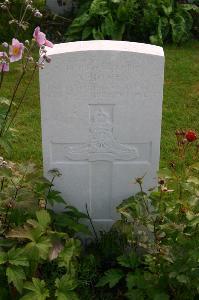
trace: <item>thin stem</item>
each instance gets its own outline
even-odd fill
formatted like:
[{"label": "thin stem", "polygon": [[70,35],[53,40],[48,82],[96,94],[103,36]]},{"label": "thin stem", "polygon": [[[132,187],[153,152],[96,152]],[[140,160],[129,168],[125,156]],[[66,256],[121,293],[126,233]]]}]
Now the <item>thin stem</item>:
[{"label": "thin stem", "polygon": [[5,177],[3,177],[1,181],[1,186],[0,191],[4,190],[3,189],[4,184],[5,180]]},{"label": "thin stem", "polygon": [[139,182],[140,189],[142,196],[142,197],[145,207],[146,210],[148,215],[150,215],[150,214],[147,203],[146,202],[144,196],[144,192],[142,186],[141,182],[140,184]]},{"label": "thin stem", "polygon": [[4,77],[4,65],[3,63],[1,74],[0,85],[0,89],[1,89]]},{"label": "thin stem", "polygon": [[4,129],[5,128],[7,119],[13,104],[14,99],[16,95],[18,89],[23,78],[25,74],[25,68],[24,68],[22,73],[14,89],[14,90],[11,100],[8,110],[5,117],[3,125],[0,132],[0,136],[2,136]]},{"label": "thin stem", "polygon": [[89,213],[87,204],[87,202],[85,206],[86,206],[87,217],[88,216],[90,223],[94,233],[97,243],[99,243],[99,241],[95,228]]},{"label": "thin stem", "polygon": [[[53,176],[52,180],[51,180],[49,188],[47,194],[47,199],[49,194],[50,193],[53,186],[53,182],[54,182],[56,176]],[[45,204],[45,210],[47,206],[47,200]]]},{"label": "thin stem", "polygon": [[30,85],[34,77],[37,67],[37,65],[35,65],[34,69],[30,78],[23,94],[18,105],[14,114],[12,117],[12,118],[10,122],[4,132],[5,133],[7,132],[14,120],[24,99],[26,95]]}]

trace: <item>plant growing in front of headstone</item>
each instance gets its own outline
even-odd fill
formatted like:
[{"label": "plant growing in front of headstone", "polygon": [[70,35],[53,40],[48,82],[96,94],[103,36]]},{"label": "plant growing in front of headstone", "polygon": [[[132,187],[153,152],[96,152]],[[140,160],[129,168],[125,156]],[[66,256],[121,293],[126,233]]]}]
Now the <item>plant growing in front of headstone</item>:
[{"label": "plant growing in front of headstone", "polygon": [[[0,273],[1,277],[0,290],[0,295],[4,295],[4,300],[9,299],[30,299],[30,297],[37,299],[60,299],[64,296],[67,299],[77,298],[75,291],[77,284],[78,258],[81,251],[81,243],[79,239],[75,238],[76,233],[85,233],[89,234],[87,227],[79,223],[79,220],[87,218],[85,214],[80,213],[77,209],[66,204],[59,193],[53,187],[54,180],[61,175],[57,169],[51,171],[52,179],[51,181],[39,177],[37,169],[33,164],[19,165],[9,162],[7,162],[0,158],[0,261]],[[56,214],[53,209],[56,203],[63,204],[64,211]]]},{"label": "plant growing in front of headstone", "polygon": [[[126,237],[127,242],[124,254],[118,257],[113,267],[107,270],[97,284],[98,289],[105,288],[113,289],[114,293],[121,293],[128,299],[195,299],[199,296],[198,263],[199,235],[199,163],[197,162],[199,151],[199,146],[197,143],[197,135],[195,131],[191,130],[186,131],[176,130],[178,156],[175,162],[170,163],[170,167],[159,172],[159,185],[158,190],[154,190],[149,194],[144,192],[143,187],[143,182],[144,178],[137,178],[136,182],[140,187],[140,193],[125,200],[118,206],[117,211],[121,214],[121,219],[115,223],[113,228]],[[191,163],[187,157],[188,152],[192,154],[193,161]]]},{"label": "plant growing in front of headstone", "polygon": [[[28,21],[30,17],[34,16],[38,18],[42,18],[42,14],[33,6],[33,2],[29,0],[23,1],[21,4],[21,11],[18,17],[14,17],[10,8],[12,3],[6,0],[0,4],[0,9],[7,13],[10,19],[9,24],[15,28],[15,34],[11,42],[4,41],[0,47],[0,89],[1,93],[0,100],[0,147],[4,149],[6,152],[10,152],[11,148],[11,139],[15,132],[12,127],[16,117],[24,101],[27,101],[28,93],[29,88],[33,80],[38,68],[44,68],[44,62],[50,62],[50,58],[46,54],[45,46],[53,47],[52,43],[46,39],[46,36],[37,26],[33,34],[33,38],[31,41],[27,40],[24,42],[19,41],[18,38],[21,30],[26,30],[29,24]],[[19,66],[19,74],[16,82],[10,88],[10,94],[8,98],[4,93],[4,85],[11,70],[12,64],[18,61],[22,63]],[[34,49],[39,47],[38,55],[35,56]],[[26,83],[22,91],[21,89],[22,81]],[[29,74],[28,79],[27,74]]]}]

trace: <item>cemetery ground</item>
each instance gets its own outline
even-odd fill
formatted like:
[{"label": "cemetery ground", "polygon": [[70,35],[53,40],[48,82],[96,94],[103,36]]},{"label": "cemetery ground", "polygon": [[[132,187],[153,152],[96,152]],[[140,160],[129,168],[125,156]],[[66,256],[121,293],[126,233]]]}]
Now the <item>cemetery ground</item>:
[{"label": "cemetery ground", "polygon": [[[173,151],[175,144],[175,130],[179,128],[199,130],[199,120],[198,116],[199,106],[199,84],[198,80],[199,74],[199,59],[198,55],[199,47],[199,42],[192,41],[180,47],[174,46],[167,46],[164,48],[166,61],[165,70],[164,98],[162,127],[161,150],[161,158],[160,167],[164,166],[173,159]],[[33,160],[40,168],[42,164],[41,133],[40,116],[38,73],[30,87],[27,99],[21,108],[21,111],[16,120],[16,127],[18,131],[12,155],[12,160],[17,161],[22,161]],[[9,97],[10,93],[10,83],[17,80],[18,72],[20,67],[20,63],[15,64],[9,74],[8,79],[4,83],[4,88],[6,92],[5,96]],[[24,80],[19,93],[23,90],[23,85],[26,85]],[[28,72],[26,78],[26,82],[30,75]]]}]

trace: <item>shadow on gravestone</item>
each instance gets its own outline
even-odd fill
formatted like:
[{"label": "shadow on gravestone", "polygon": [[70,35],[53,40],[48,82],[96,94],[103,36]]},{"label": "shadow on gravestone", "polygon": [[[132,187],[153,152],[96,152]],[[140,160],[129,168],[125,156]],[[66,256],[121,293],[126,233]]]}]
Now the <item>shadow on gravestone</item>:
[{"label": "shadow on gravestone", "polygon": [[97,230],[108,229],[118,217],[114,208],[124,199],[137,192],[137,186],[132,184],[135,177],[142,177],[146,172],[144,184],[146,190],[156,185],[156,175],[159,165],[161,126],[163,88],[164,70],[164,55],[163,48],[151,45],[118,41],[87,41],[81,42],[58,44],[46,52],[52,59],[51,64],[45,69],[40,71],[40,85],[44,174],[47,178],[49,169],[58,168],[63,175],[56,181],[55,188],[60,190],[64,199],[84,212],[87,203],[90,215]]}]

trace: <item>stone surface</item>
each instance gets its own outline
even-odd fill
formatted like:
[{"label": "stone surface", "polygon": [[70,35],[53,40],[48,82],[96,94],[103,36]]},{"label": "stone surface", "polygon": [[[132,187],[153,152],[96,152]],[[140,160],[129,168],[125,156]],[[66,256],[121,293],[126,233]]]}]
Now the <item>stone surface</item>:
[{"label": "stone surface", "polygon": [[69,12],[75,8],[76,6],[75,1],[71,0],[46,0],[46,4],[47,8],[48,8],[53,12],[59,14],[64,14],[65,12]]},{"label": "stone surface", "polygon": [[63,175],[56,180],[56,188],[61,191],[66,201],[84,211],[86,203],[97,228],[108,228],[117,217],[115,207],[124,199],[138,191],[138,186],[134,184],[134,178],[145,175],[144,186],[146,190],[156,184],[156,173],[159,163],[162,104],[164,59],[163,48],[150,45],[126,42],[108,41],[88,41],[54,45],[54,49],[48,49],[48,54],[52,58],[52,62],[40,71],[40,82],[42,125],[44,172],[47,178],[49,169],[58,168]]}]

